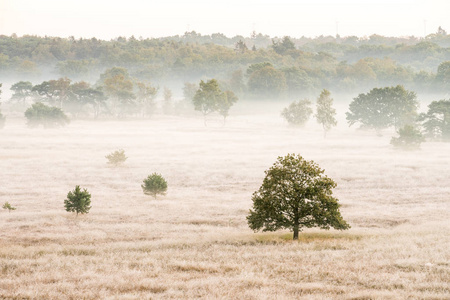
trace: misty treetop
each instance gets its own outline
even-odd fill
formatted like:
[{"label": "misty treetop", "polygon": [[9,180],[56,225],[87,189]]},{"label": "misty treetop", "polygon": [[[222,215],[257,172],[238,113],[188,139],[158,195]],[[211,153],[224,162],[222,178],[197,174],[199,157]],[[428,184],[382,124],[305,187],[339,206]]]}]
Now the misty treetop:
[{"label": "misty treetop", "polygon": [[445,141],[450,141],[450,99],[448,100],[433,101],[428,107],[428,112],[420,115],[419,119],[423,122],[423,126],[425,130],[426,135],[431,138],[436,139],[441,139]]},{"label": "misty treetop", "polygon": [[40,102],[34,104],[26,110],[24,114],[27,119],[27,125],[31,128],[35,128],[41,125],[46,128],[62,127],[70,123],[70,121],[66,114],[59,108],[51,106],[48,106]]},{"label": "misty treetop", "polygon": [[395,87],[373,88],[367,94],[361,93],[350,103],[349,110],[345,115],[350,126],[356,123],[360,123],[362,128],[371,128],[378,131],[393,126],[397,129],[407,125],[414,124],[418,115],[417,111],[419,104],[415,93],[407,90],[402,86],[399,85]]},{"label": "misty treetop", "polygon": [[299,126],[303,126],[307,122],[311,115],[312,115],[313,111],[311,107],[311,101],[308,99],[304,99],[302,100],[294,101],[287,107],[282,110],[281,115],[290,125]]}]

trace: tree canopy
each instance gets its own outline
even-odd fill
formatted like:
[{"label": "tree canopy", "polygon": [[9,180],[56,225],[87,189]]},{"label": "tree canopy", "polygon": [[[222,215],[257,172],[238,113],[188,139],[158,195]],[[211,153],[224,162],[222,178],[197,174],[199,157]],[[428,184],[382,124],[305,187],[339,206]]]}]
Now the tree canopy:
[{"label": "tree canopy", "polygon": [[332,94],[328,90],[324,89],[321,93],[317,99],[316,106],[316,114],[315,116],[318,123],[322,125],[324,132],[324,137],[326,134],[332,127],[337,125],[337,120],[335,119],[336,111],[333,107],[333,100],[330,95]]},{"label": "tree canopy", "polygon": [[298,126],[303,126],[309,119],[313,112],[311,106],[311,101],[307,99],[302,100],[294,101],[288,107],[284,108],[281,114],[286,121],[291,125]]},{"label": "tree canopy", "polygon": [[229,110],[234,103],[238,100],[237,96],[231,91],[226,91],[224,92],[220,89],[219,84],[216,79],[211,79],[206,82],[202,81],[199,83],[199,87],[194,96],[192,101],[194,105],[195,110],[199,111],[205,116],[214,112],[219,113],[225,119],[228,115]]},{"label": "tree canopy", "polygon": [[445,141],[450,141],[450,100],[441,100],[437,101],[433,101],[428,107],[427,113],[421,115],[420,118],[423,122],[423,126],[427,135],[432,138],[442,139]]},{"label": "tree canopy", "polygon": [[39,102],[34,104],[29,108],[25,112],[25,116],[27,119],[27,125],[30,127],[37,127],[41,125],[45,128],[60,127],[67,125],[70,122],[68,117],[65,114],[60,108],[48,106]]},{"label": "tree canopy", "polygon": [[414,123],[417,117],[418,101],[415,93],[407,90],[402,86],[399,85],[395,87],[374,88],[366,94],[360,94],[350,103],[349,110],[345,115],[350,126],[356,123],[360,123],[362,128],[370,128],[379,130],[393,126],[397,129],[406,125]]}]

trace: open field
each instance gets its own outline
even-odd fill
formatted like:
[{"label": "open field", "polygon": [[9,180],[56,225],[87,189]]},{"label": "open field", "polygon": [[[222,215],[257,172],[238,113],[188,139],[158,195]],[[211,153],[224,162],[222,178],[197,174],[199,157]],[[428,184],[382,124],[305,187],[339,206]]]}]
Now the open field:
[{"label": "open field", "polygon": [[[12,212],[0,211],[0,299],[15,299],[153,299],[164,298],[281,299],[294,298],[317,299],[394,299],[403,298],[450,299],[450,143],[423,143],[421,151],[397,152],[389,144],[392,132],[378,138],[374,133],[355,130],[342,122],[324,140],[321,130],[312,119],[304,129],[289,128],[279,117],[280,107],[271,112],[254,115],[243,113],[230,117],[225,127],[215,124],[205,128],[202,119],[158,116],[150,120],[118,121],[75,121],[63,129],[27,129],[22,118],[10,118],[0,134],[0,205],[7,201],[18,209]],[[254,233],[248,228],[245,217],[251,205],[251,195],[261,184],[265,172],[280,155],[299,153],[306,159],[315,161],[339,184],[334,193],[342,204],[341,213],[353,228],[345,232],[311,229],[301,232],[299,242],[292,242],[290,232]],[[92,193],[92,208],[89,214],[77,217],[64,211],[63,200],[77,183]],[[168,194],[157,199],[144,195],[140,186],[144,178],[152,172],[159,172],[168,180]],[[122,147],[129,158],[123,167],[114,168],[107,165],[105,155]]]}]

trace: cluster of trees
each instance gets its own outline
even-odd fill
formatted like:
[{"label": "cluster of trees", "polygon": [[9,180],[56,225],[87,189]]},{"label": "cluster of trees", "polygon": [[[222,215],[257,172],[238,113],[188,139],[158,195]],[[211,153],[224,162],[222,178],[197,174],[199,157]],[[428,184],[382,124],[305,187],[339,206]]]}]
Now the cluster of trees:
[{"label": "cluster of trees", "polygon": [[403,86],[398,85],[394,87],[375,88],[364,94],[360,94],[350,103],[349,110],[345,115],[350,126],[356,123],[360,124],[362,128],[375,129],[379,134],[382,129],[393,127],[398,131],[399,137],[392,138],[391,142],[395,147],[412,148],[416,148],[423,142],[425,137],[435,140],[450,141],[450,100],[433,101],[428,107],[427,113],[418,114],[419,103],[417,100],[417,96],[414,92],[406,90]]},{"label": "cluster of trees", "polygon": [[[367,93],[362,93],[353,99],[349,106],[349,110],[346,114],[346,118],[349,125],[360,124],[360,128],[374,130],[380,135],[382,130],[392,127],[397,131],[399,136],[391,139],[391,145],[402,148],[417,148],[426,138],[433,140],[450,141],[450,100],[433,101],[428,107],[428,111],[422,114],[418,113],[419,104],[416,93],[406,90],[401,84],[394,87],[374,88]],[[315,119],[323,126],[325,135],[337,122],[335,118],[336,112],[332,105],[333,100],[329,91],[324,89],[317,99]],[[303,126],[313,113],[311,100],[306,99],[292,102],[281,114],[290,125]]]},{"label": "cluster of trees", "polygon": [[[326,133],[333,127],[337,125],[337,120],[335,119],[336,111],[333,107],[333,99],[331,98],[331,94],[328,90],[324,89],[321,93],[316,102],[316,112],[315,117],[317,121],[323,128],[324,132],[324,136],[326,136]],[[309,119],[313,112],[311,105],[311,101],[307,99],[302,99],[304,100],[295,101],[282,111],[281,115],[283,116],[290,125],[303,126]]]},{"label": "cluster of trees", "polygon": [[[154,39],[119,38],[109,41],[94,39],[81,39],[26,36],[0,36],[0,79],[13,76],[17,78],[29,80],[39,80],[44,75],[50,72],[75,80],[86,80],[91,83],[105,70],[114,67],[126,68],[134,79],[161,83],[174,81],[179,83],[191,80],[198,81],[204,78],[218,78],[220,83],[237,85],[230,89],[240,96],[248,97],[265,95],[258,87],[269,78],[270,93],[266,97],[277,97],[315,93],[325,87],[338,91],[359,91],[375,86],[402,84],[408,87],[417,86],[420,90],[442,92],[448,92],[448,66],[450,62],[450,36],[442,29],[424,39],[413,38],[392,38],[375,35],[363,38],[351,37],[319,37],[315,39],[286,37],[273,39],[267,36],[255,33],[250,37],[239,36],[227,39],[222,33],[205,36],[192,32],[179,36]],[[257,66],[262,63],[270,64],[272,68],[266,65],[262,71]]]},{"label": "cluster of trees", "polygon": [[[95,85],[82,81],[73,83],[67,78],[45,81],[34,86],[31,82],[20,81],[14,84],[10,88],[13,93],[9,103],[18,110],[26,109],[25,113],[29,127],[36,127],[42,124],[45,128],[64,126],[70,121],[66,114],[70,114],[74,118],[92,116],[96,118],[103,116],[122,118],[130,116],[149,117],[158,109],[155,101],[159,88],[131,77],[125,68],[111,68],[101,74]],[[198,85],[191,83],[185,83],[183,89],[184,99],[177,102],[173,101],[172,91],[166,87],[164,91],[162,108],[163,114],[181,114],[196,110],[202,113],[205,117],[213,113],[220,115],[225,120],[229,114],[229,110],[237,102],[238,98],[230,89],[223,92],[217,80],[212,79],[205,82],[201,80]],[[0,112],[0,125],[4,124],[4,118]]]},{"label": "cluster of trees", "polygon": [[130,77],[126,69],[120,68],[111,68],[102,73],[95,86],[85,81],[73,82],[67,78],[62,78],[55,80],[49,80],[33,86],[30,81],[21,81],[16,83],[11,86],[12,96],[10,101],[18,106],[25,107],[34,102],[42,102],[60,109],[76,118],[83,115],[91,114],[96,118],[101,114],[121,117],[126,116],[131,114],[145,116],[149,116],[154,112],[155,106],[154,100],[158,92],[158,88],[153,86],[149,83],[142,82]]}]

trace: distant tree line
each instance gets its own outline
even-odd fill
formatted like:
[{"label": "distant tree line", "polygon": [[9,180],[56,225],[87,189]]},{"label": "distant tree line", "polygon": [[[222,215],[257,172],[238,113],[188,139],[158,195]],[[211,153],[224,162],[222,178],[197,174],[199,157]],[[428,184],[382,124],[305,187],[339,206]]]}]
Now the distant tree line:
[{"label": "distant tree line", "polygon": [[119,37],[113,40],[84,39],[30,36],[0,36],[0,79],[31,81],[47,80],[49,73],[76,81],[96,82],[99,75],[114,67],[125,68],[131,77],[143,82],[149,81],[160,84],[168,82],[197,82],[206,78],[216,78],[224,90],[231,90],[242,98],[273,98],[315,94],[324,87],[334,91],[359,92],[375,86],[402,85],[416,90],[432,92],[449,92],[450,64],[450,36],[442,28],[424,39],[414,38],[394,38],[375,35],[363,38],[351,37],[319,37],[314,39],[304,38],[297,39],[289,37],[274,38],[254,33],[249,37],[237,36],[230,39],[222,34],[202,35],[190,31],[183,35],[156,39],[143,39]]}]

